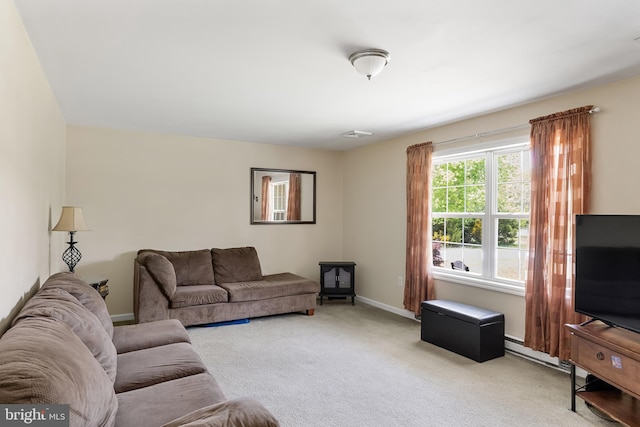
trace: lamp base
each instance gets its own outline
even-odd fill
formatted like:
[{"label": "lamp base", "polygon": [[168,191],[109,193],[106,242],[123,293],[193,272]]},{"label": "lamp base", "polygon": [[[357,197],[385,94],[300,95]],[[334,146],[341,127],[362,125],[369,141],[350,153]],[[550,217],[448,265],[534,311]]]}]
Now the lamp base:
[{"label": "lamp base", "polygon": [[70,230],[70,241],[68,242],[69,246],[63,253],[62,256],[63,261],[68,265],[70,272],[74,273],[75,267],[82,257],[81,253],[75,246],[76,243],[73,238],[75,232]]}]

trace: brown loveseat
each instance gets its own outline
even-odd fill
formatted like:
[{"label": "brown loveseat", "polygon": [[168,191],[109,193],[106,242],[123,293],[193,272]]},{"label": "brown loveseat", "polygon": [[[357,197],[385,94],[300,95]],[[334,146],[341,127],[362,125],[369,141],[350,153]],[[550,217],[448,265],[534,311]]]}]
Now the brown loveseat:
[{"label": "brown loveseat", "polygon": [[319,283],[291,273],[282,273],[263,276],[257,253],[254,247],[234,248],[174,252],[146,249],[138,251],[134,269],[134,311],[138,323],[167,319],[179,319],[185,326],[211,323],[302,311],[313,316]]},{"label": "brown loveseat", "polygon": [[199,425],[204,426],[279,426],[272,414],[253,398],[226,399],[219,386],[191,345],[187,330],[176,320],[166,320],[139,325],[113,326],[104,301],[96,291],[72,273],[59,273],[50,277],[14,318],[12,325],[0,339],[0,404],[22,404],[26,413],[30,404],[69,404],[69,426],[122,426],[126,427]]}]

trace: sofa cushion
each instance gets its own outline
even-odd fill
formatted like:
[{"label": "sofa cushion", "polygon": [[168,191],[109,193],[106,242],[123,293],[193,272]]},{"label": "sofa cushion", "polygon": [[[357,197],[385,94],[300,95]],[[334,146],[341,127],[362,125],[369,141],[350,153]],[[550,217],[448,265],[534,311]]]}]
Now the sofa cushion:
[{"label": "sofa cushion", "polygon": [[155,385],[117,394],[119,408],[116,418],[116,425],[120,426],[151,427],[158,427],[183,415],[204,407],[218,403],[225,400],[225,396],[213,376],[208,373],[203,373],[182,378],[163,382]]},{"label": "sofa cushion", "polygon": [[281,273],[266,276],[260,281],[251,281],[231,283],[224,283],[219,285],[228,291],[230,302],[238,302],[269,299],[286,296],[314,293],[319,291],[319,283],[291,273]]},{"label": "sofa cushion", "polygon": [[39,404],[60,403],[69,404],[69,426],[113,426],[118,408],[118,403],[112,383],[103,369],[79,338],[63,323],[51,318],[40,317],[23,319],[7,331],[0,340],[0,401],[4,404]]},{"label": "sofa cushion", "polygon": [[143,387],[147,387],[161,382],[180,378],[201,373],[207,372],[206,367],[190,343],[176,343],[159,347],[155,347],[121,354],[117,356],[117,375],[114,387],[116,393],[124,392]]},{"label": "sofa cushion", "polygon": [[168,299],[172,298],[176,290],[177,284],[176,272],[173,265],[165,256],[152,252],[146,252],[138,256],[138,262],[145,266],[152,277],[160,286],[162,291]]},{"label": "sofa cushion", "polygon": [[262,272],[257,252],[254,247],[241,247],[235,248],[219,249],[215,248],[211,250],[216,281],[217,284],[248,281],[257,281],[262,279]]},{"label": "sofa cushion", "polygon": [[103,368],[112,382],[116,379],[116,349],[111,339],[97,317],[84,306],[74,297],[63,289],[55,288],[42,289],[28,301],[13,321],[13,325],[24,319],[34,317],[50,317],[66,324],[86,346]]},{"label": "sofa cushion", "polygon": [[118,354],[180,342],[191,343],[190,337],[187,331],[180,321],[175,319],[166,319],[152,322],[128,325],[123,325],[114,327],[113,342]]},{"label": "sofa cushion", "polygon": [[138,251],[138,256],[145,252],[152,252],[166,257],[172,264],[175,270],[177,286],[204,285],[211,285],[215,284],[213,264],[210,251],[206,249],[189,251],[163,251],[157,250],[146,249]]},{"label": "sofa cushion", "polygon": [[235,399],[227,400],[220,403],[199,409],[163,425],[162,427],[196,426],[203,427],[244,426],[259,427],[278,427],[279,423],[275,418],[263,405],[253,398],[245,397]]},{"label": "sofa cushion", "polygon": [[209,285],[201,286],[187,286],[178,288],[170,302],[170,308],[179,308],[193,306],[219,303],[224,302],[228,302],[228,296],[227,291],[219,286],[213,285]]},{"label": "sofa cushion", "polygon": [[113,335],[113,324],[111,319],[105,302],[98,292],[78,276],[69,272],[57,273],[49,277],[42,286],[41,289],[53,288],[57,288],[65,290],[73,296],[98,318],[111,338]]}]

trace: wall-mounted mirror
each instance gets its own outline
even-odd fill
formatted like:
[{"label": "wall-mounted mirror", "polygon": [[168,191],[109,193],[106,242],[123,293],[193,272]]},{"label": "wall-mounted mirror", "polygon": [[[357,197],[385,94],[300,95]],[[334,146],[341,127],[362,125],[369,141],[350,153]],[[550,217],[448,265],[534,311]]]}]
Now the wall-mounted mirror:
[{"label": "wall-mounted mirror", "polygon": [[258,168],[251,168],[251,224],[316,224],[316,172],[293,170]]}]

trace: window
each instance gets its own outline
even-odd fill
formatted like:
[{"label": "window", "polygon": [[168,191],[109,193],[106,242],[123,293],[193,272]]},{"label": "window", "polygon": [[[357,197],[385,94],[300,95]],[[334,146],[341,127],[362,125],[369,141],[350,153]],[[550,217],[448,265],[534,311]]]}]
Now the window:
[{"label": "window", "polygon": [[478,151],[434,157],[432,205],[433,259],[436,272],[445,272],[495,283],[523,287],[526,274],[530,204],[530,155],[526,143]]},{"label": "window", "polygon": [[271,221],[284,221],[286,218],[287,198],[288,192],[288,182],[280,182],[271,184],[271,203],[272,209],[271,214],[272,216]]}]

